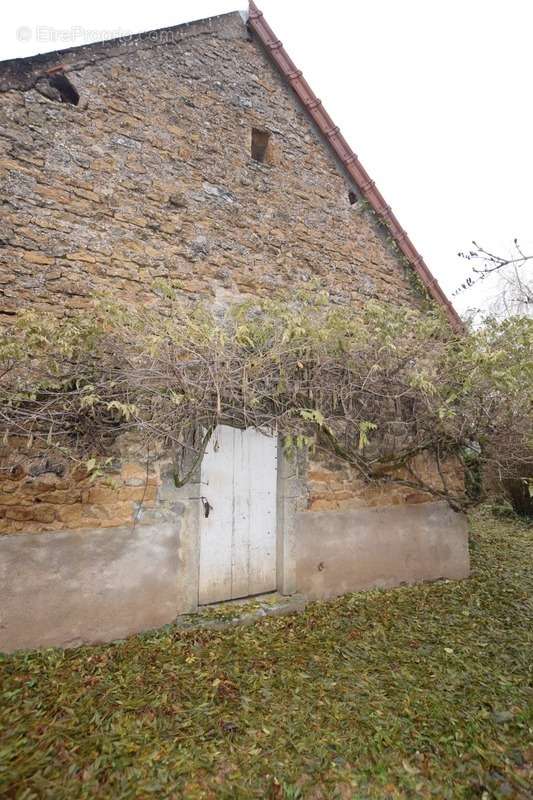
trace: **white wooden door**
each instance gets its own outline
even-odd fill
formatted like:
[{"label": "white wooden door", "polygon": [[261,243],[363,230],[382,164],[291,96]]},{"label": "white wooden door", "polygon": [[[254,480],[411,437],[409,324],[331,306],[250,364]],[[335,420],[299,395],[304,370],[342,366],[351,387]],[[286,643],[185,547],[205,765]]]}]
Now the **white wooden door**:
[{"label": "white wooden door", "polygon": [[[205,501],[201,510],[200,541],[199,604],[206,604],[276,590],[276,510],[277,438],[263,434],[254,429],[242,430],[226,426],[219,426],[212,435],[202,463],[201,476],[201,491]],[[206,501],[210,504],[209,513],[206,517]]]}]

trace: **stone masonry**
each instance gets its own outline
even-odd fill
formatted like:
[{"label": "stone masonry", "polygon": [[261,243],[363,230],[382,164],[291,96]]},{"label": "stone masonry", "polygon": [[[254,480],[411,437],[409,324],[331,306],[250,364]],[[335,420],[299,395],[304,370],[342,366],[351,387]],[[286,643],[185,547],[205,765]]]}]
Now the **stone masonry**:
[{"label": "stone masonry", "polygon": [[[168,281],[189,297],[208,297],[217,305],[248,295],[267,296],[278,288],[302,288],[316,282],[328,290],[333,301],[361,307],[370,297],[410,305],[419,303],[410,272],[370,211],[349,192],[356,192],[258,44],[249,36],[240,14],[232,14],[118,42],[93,45],[0,65],[0,318],[7,324],[22,307],[62,314],[89,307],[92,292],[105,290],[136,303],[158,303],[157,280]],[[47,467],[7,469],[0,477],[0,533],[86,527],[110,527],[130,523],[141,505],[157,503],[158,475],[126,459],[110,484],[92,483],[81,470],[60,474]],[[308,508],[315,511],[418,502],[430,498],[401,488],[393,490],[366,487],[338,464],[315,464],[310,467]],[[47,72],[60,65],[80,96],[78,105],[61,102],[50,88]],[[251,158],[253,129],[270,134],[264,164]]]},{"label": "stone masonry", "polygon": [[[90,293],[101,288],[144,302],[154,302],[153,283],[158,277],[175,282],[185,293],[215,297],[270,294],[275,287],[299,287],[317,278],[336,300],[361,305],[369,296],[411,304],[414,295],[396,253],[361,204],[349,205],[349,186],[328,151],[255,41],[250,41],[239,14],[175,28],[168,42],[139,37],[123,45],[108,43],[35,58],[22,75],[13,61],[0,67],[1,108],[2,244],[0,249],[1,313],[8,316],[23,306],[57,312],[86,307]],[[21,90],[60,62],[80,95],[79,106],[55,102],[34,89]],[[250,157],[252,128],[271,132],[270,163],[259,164]]]}]

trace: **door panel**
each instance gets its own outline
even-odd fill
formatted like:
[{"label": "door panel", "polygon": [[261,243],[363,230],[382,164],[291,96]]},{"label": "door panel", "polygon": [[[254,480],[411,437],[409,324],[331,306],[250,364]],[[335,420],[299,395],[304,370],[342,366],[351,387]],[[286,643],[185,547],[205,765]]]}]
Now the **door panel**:
[{"label": "door panel", "polygon": [[202,491],[212,508],[208,517],[201,516],[200,544],[199,604],[204,604],[271,591],[276,588],[276,497],[277,441],[275,437],[263,435],[254,429],[241,430],[219,425],[212,437],[202,463]]},{"label": "door panel", "polygon": [[277,467],[277,438],[265,436],[251,429],[254,435],[249,437],[249,463],[250,497],[251,497],[249,517],[249,594],[256,594],[276,590],[276,527]]},{"label": "door panel", "polygon": [[221,425],[213,434],[204,455],[201,470],[201,490],[212,507],[206,519],[201,507],[200,542],[200,585],[199,600],[200,604],[214,602],[223,597],[227,598],[231,597],[231,584],[232,580],[231,557],[233,521],[233,499],[232,492],[228,490],[228,484],[232,486],[233,478],[234,439],[232,429]]},{"label": "door panel", "polygon": [[249,581],[249,564],[250,552],[249,548],[250,526],[250,514],[251,508],[257,500],[251,497],[251,491],[250,470],[255,467],[250,462],[249,436],[246,431],[235,429],[234,434],[235,447],[234,453],[233,494],[234,498],[233,511],[233,526],[231,559],[232,563],[232,578],[231,597],[245,597],[251,593]]}]

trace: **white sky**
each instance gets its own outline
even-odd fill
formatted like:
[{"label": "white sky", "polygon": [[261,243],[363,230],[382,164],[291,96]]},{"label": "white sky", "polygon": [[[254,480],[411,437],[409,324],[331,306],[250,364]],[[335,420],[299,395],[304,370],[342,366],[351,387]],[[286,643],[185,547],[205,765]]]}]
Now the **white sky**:
[{"label": "white sky", "polygon": [[[533,119],[531,82],[533,74],[533,0],[327,0],[262,0],[257,4],[360,158],[449,296],[468,271],[467,264],[456,257],[457,250],[468,248],[472,239],[505,255],[516,235],[529,252],[533,252]],[[131,33],[150,30],[245,7],[247,0],[151,0],[147,3],[94,0],[88,3],[27,0],[23,3],[3,3],[0,36],[0,60],[19,57]],[[459,310],[482,301],[490,289],[486,285],[453,300]]]}]

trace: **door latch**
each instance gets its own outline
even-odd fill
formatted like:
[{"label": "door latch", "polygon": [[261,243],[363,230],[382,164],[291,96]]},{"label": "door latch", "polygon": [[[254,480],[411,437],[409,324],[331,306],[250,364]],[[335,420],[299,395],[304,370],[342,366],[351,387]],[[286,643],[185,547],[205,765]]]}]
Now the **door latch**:
[{"label": "door latch", "polygon": [[192,500],[197,499],[201,500],[203,507],[205,519],[209,516],[210,512],[213,508],[213,507],[209,502],[205,496],[201,496],[199,497],[190,497],[188,498]]},{"label": "door latch", "polygon": [[204,514],[205,518],[208,518],[211,510],[213,508],[205,496],[201,496],[200,498],[202,502],[204,511]]}]

